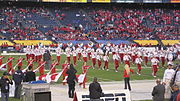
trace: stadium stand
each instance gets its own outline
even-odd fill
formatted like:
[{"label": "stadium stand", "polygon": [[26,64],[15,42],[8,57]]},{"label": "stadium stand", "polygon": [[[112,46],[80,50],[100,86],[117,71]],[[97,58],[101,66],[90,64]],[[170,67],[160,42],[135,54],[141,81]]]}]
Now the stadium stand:
[{"label": "stadium stand", "polygon": [[[101,4],[97,5],[83,5],[79,6],[78,4],[68,5],[63,6],[63,4],[59,6],[53,7],[56,4],[47,6],[44,4],[36,6],[35,7],[33,3],[28,6],[22,7],[18,5],[6,4],[5,6],[1,6],[0,9],[1,13],[0,14],[1,19],[0,20],[0,27],[1,35],[9,40],[13,42],[22,42],[20,41],[12,41],[15,40],[49,40],[53,42],[58,42],[66,40],[92,40],[90,39],[97,40],[135,40],[135,42],[140,42],[140,46],[143,41],[143,45],[149,44],[151,42],[152,45],[156,45],[159,43],[155,41],[146,41],[149,40],[158,40],[156,39],[165,40],[176,40],[175,43],[180,39],[179,32],[180,34],[180,10],[176,8],[165,8],[161,7],[153,8],[149,8],[139,4],[137,8],[136,6],[131,7],[127,4],[128,5],[116,5],[116,4],[105,7]],[[163,41],[166,46],[170,41]],[[5,39],[1,37],[0,40]],[[145,7],[142,9],[140,8]]]}]

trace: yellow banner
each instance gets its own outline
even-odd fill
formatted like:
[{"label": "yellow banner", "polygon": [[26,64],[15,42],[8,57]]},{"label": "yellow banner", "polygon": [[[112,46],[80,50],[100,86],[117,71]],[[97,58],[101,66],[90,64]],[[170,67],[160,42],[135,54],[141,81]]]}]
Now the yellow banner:
[{"label": "yellow banner", "polygon": [[92,0],[93,3],[110,3],[112,1],[108,0]]},{"label": "yellow banner", "polygon": [[43,0],[43,2],[76,2],[79,3],[77,2],[82,3],[86,3],[88,1],[86,0]]},{"label": "yellow banner", "polygon": [[172,45],[180,43],[180,40],[162,40],[162,43],[165,45]]},{"label": "yellow banner", "polygon": [[48,45],[52,44],[52,41],[46,40],[14,40],[14,42],[18,44],[22,44],[26,46],[27,45],[39,45],[37,44],[42,43],[44,45]]},{"label": "yellow banner", "polygon": [[41,0],[44,2],[66,2],[66,0]]},{"label": "yellow banner", "polygon": [[72,2],[83,3],[87,3],[87,0],[66,0],[66,2]]},{"label": "yellow banner", "polygon": [[7,40],[0,40],[0,45],[7,44],[9,46],[13,46],[14,44]]},{"label": "yellow banner", "polygon": [[180,3],[180,0],[171,0],[171,3]]},{"label": "yellow banner", "polygon": [[157,45],[158,43],[158,41],[156,40],[134,40],[135,42],[141,45],[151,45],[149,44],[153,45]]}]

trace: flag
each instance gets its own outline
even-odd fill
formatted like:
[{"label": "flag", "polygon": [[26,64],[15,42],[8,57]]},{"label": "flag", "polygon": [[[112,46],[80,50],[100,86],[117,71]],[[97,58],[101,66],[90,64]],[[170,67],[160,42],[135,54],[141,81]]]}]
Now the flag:
[{"label": "flag", "polygon": [[34,70],[33,71],[33,72],[37,72],[41,66],[45,65],[46,62],[44,62]]},{"label": "flag", "polygon": [[56,65],[58,64],[56,63],[47,74],[43,75],[38,77],[37,80],[46,80],[47,82],[48,83],[53,82],[57,82],[58,80],[65,71],[67,67],[64,68],[61,72],[57,73],[50,74],[53,69],[55,66]]},{"label": "flag", "polygon": [[15,70],[15,69],[23,60],[23,58],[20,58],[20,59],[16,65],[9,71],[9,74],[13,74]]},{"label": "flag", "polygon": [[12,59],[13,61],[13,58],[9,60],[5,63],[0,66],[0,70],[6,70],[6,66]]},{"label": "flag", "polygon": [[[78,83],[83,83],[85,79],[86,75],[86,73],[83,74],[77,75],[76,76],[77,80],[78,78]],[[62,82],[66,83],[67,81],[68,76],[65,76],[65,78]]]},{"label": "flag", "polygon": [[31,64],[32,66],[33,60],[31,60],[26,68],[22,70],[23,73],[26,72],[26,71]]}]

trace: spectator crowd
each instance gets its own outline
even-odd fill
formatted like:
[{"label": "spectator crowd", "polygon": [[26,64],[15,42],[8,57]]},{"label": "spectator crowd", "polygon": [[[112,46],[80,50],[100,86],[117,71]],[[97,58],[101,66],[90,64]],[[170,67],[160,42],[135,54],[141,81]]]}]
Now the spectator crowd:
[{"label": "spectator crowd", "polygon": [[118,6],[101,7],[97,6],[98,7],[90,6],[76,7],[72,6],[64,7],[48,7],[44,6],[22,7],[15,6],[11,7],[6,6],[0,8],[1,13],[0,14],[0,30],[3,35],[10,38],[12,40],[46,40],[50,39],[58,41],[63,40],[88,40],[91,38],[97,40],[104,40],[123,39],[127,40],[128,39],[154,39],[159,38],[165,40],[171,40],[180,39],[179,33],[180,31],[179,25],[180,25],[180,9],[150,8],[146,8],[142,9],[136,8],[130,8]]}]

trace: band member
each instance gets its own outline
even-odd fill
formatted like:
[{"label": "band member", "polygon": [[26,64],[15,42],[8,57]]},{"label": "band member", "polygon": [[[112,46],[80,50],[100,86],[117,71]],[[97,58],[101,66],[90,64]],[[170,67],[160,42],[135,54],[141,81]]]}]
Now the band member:
[{"label": "band member", "polygon": [[60,64],[60,62],[62,51],[61,47],[58,47],[56,50],[56,56],[58,64],[59,66]]},{"label": "band member", "polygon": [[121,64],[123,63],[124,51],[121,47],[119,50],[119,53]]},{"label": "band member", "polygon": [[2,59],[5,57],[1,56],[0,57],[0,66],[1,66],[3,62],[2,63]]},{"label": "band member", "polygon": [[92,51],[91,53],[92,65],[93,70],[94,69],[96,64],[96,60],[97,54],[95,51]]},{"label": "band member", "polygon": [[116,54],[116,48],[115,50],[116,45],[113,44],[113,48],[112,46],[111,49],[112,55]]},{"label": "band member", "polygon": [[33,61],[35,58],[35,54],[34,56],[35,51],[34,50],[34,46],[32,44],[32,48],[30,50],[30,57]]},{"label": "band member", "polygon": [[153,57],[151,60],[152,67],[153,73],[152,74],[155,78],[156,76],[156,74],[158,70],[158,63],[159,63],[158,59],[154,56]]},{"label": "band member", "polygon": [[102,68],[101,67],[101,58],[102,58],[100,54],[97,54],[96,58],[98,62],[98,69]]},{"label": "band member", "polygon": [[99,45],[96,51],[97,53],[96,59],[98,60],[98,69],[102,68],[101,67],[102,61],[101,62],[102,56],[104,53],[102,49],[102,48],[104,45],[103,44],[99,44]]},{"label": "band member", "polygon": [[116,52],[113,56],[114,64],[115,72],[118,72],[119,62],[120,57],[119,56]]},{"label": "band member", "polygon": [[108,52],[106,55],[105,53],[103,57],[104,63],[104,68],[101,69],[106,69],[108,71],[109,70],[108,66],[109,64],[108,59],[109,61]]},{"label": "band member", "polygon": [[44,62],[42,58],[40,62],[38,62],[38,67],[41,66],[39,69],[39,72],[40,76],[44,75],[44,65],[42,65]]},{"label": "band member", "polygon": [[100,44],[100,46],[98,46],[97,51],[96,49],[97,54],[102,55],[104,54],[103,49],[102,51],[103,44]]},{"label": "band member", "polygon": [[71,51],[70,47],[68,47],[65,49],[67,60],[68,64],[70,64],[70,61]]},{"label": "band member", "polygon": [[12,61],[14,58],[13,57],[9,57],[7,61],[8,63],[7,62],[8,68],[8,73],[11,71],[12,67]]},{"label": "band member", "polygon": [[27,66],[31,66],[33,69],[33,64],[34,60],[29,60]]},{"label": "band member", "polygon": [[91,47],[88,47],[87,50],[88,59],[90,60],[91,58]]},{"label": "band member", "polygon": [[36,47],[34,50],[34,61],[37,62],[38,62],[38,53],[39,51]]},{"label": "band member", "polygon": [[41,61],[41,57],[42,59],[41,54],[41,50],[42,49],[38,48],[37,61],[37,62]]},{"label": "band member", "polygon": [[106,43],[108,44],[103,48],[105,51],[105,55],[106,53],[109,57],[110,48],[111,44],[110,43]]},{"label": "band member", "polygon": [[129,65],[130,68],[130,59],[131,59],[130,55],[127,54],[129,53],[125,53],[124,57],[123,58],[123,59],[125,63],[125,64]]},{"label": "band member", "polygon": [[73,50],[75,51],[72,51],[73,59],[73,63],[76,67],[77,57],[77,50]]},{"label": "band member", "polygon": [[54,67],[58,64],[55,60],[51,65],[51,74],[57,73],[56,72],[56,68]]},{"label": "band member", "polygon": [[84,49],[84,51],[82,53],[83,61],[86,62],[87,62],[87,54],[88,56],[86,49]]},{"label": "band member", "polygon": [[142,56],[143,54],[142,55],[143,52],[143,51],[138,49],[137,54],[142,60]]},{"label": "band member", "polygon": [[135,51],[132,51],[131,55],[132,57],[132,63],[134,64],[137,57],[137,53],[136,55]]},{"label": "band member", "polygon": [[148,52],[146,51],[144,51],[144,62],[145,66],[147,66],[148,60]]},{"label": "band member", "polygon": [[158,59],[159,62],[160,58],[159,57],[160,55],[158,51],[159,50],[155,50],[154,52],[154,56]]},{"label": "band member", "polygon": [[135,62],[137,66],[138,71],[137,72],[138,75],[141,75],[141,71],[142,67],[141,69],[141,64],[143,61],[140,57],[139,55],[135,60]]},{"label": "band member", "polygon": [[172,70],[172,64],[168,64],[168,66],[164,73],[163,79],[163,83],[165,86],[165,97],[166,99],[170,99],[171,94],[171,90],[170,83],[173,77],[175,72],[173,68]]},{"label": "band member", "polygon": [[161,51],[160,55],[162,64],[162,67],[164,67],[165,61],[165,55],[164,51]]},{"label": "band member", "polygon": [[26,60],[28,61],[30,58],[30,53],[31,55],[30,50],[29,46],[28,45],[25,49],[24,47],[24,51],[26,54]]},{"label": "band member", "polygon": [[16,61],[19,63],[18,66],[21,67],[23,66],[22,62],[23,58],[21,57]]},{"label": "band member", "polygon": [[130,69],[129,65],[126,64],[124,68],[124,76],[123,74],[125,84],[125,88],[123,89],[127,89],[127,85],[128,87],[128,88],[131,92],[131,88],[129,80],[130,82],[130,72],[134,73],[135,72],[131,69]]},{"label": "band member", "polygon": [[81,54],[83,50],[81,47],[83,46],[83,44],[79,44],[77,50],[76,48],[78,55],[78,60],[81,60]]},{"label": "band member", "polygon": [[44,52],[45,54],[45,49],[44,48],[40,48],[40,54],[39,58],[40,62],[43,57]]},{"label": "band member", "polygon": [[91,53],[93,50],[93,48],[92,48],[94,44],[91,42],[88,44],[88,50],[87,48],[88,53],[88,57],[89,61],[91,58]]}]

